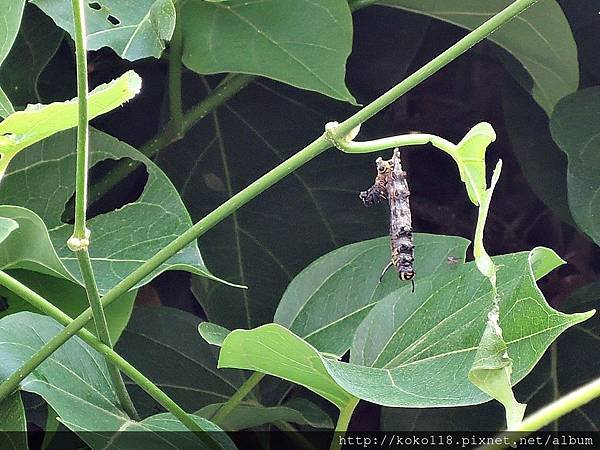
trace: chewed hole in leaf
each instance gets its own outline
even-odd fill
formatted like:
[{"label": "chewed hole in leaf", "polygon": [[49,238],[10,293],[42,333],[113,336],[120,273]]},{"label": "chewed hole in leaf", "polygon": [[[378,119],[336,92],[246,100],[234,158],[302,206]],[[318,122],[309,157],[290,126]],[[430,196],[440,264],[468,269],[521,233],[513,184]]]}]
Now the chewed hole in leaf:
[{"label": "chewed hole in leaf", "polygon": [[[104,197],[88,206],[87,215],[88,220],[92,218],[121,208],[128,204],[133,203],[140,198],[148,181],[149,175],[144,165],[140,165],[130,176],[111,189]],[[93,186],[103,179],[119,166],[122,164],[129,166],[139,164],[130,158],[123,158],[118,160],[112,159],[107,159],[98,163],[91,168],[89,173],[90,179],[89,183],[93,192]],[[66,203],[61,219],[63,223],[74,224],[74,212],[75,194],[73,194]]]},{"label": "chewed hole in leaf", "polygon": [[107,19],[113,26],[117,26],[120,25],[121,21],[116,17],[112,15],[109,15],[107,18]]},{"label": "chewed hole in leaf", "polygon": [[102,6],[97,2],[91,2],[87,5],[92,9],[97,10],[101,10],[102,8]]}]

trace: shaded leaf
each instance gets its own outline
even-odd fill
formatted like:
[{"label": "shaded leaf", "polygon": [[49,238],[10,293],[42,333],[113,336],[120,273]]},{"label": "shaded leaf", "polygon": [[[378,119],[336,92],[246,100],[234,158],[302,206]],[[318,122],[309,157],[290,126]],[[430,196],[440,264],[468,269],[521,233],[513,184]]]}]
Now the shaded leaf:
[{"label": "shaded leaf", "polygon": [[237,72],[261,75],[305,89],[316,91],[340,100],[355,102],[347,88],[344,81],[346,60],[352,50],[352,20],[346,0],[322,0],[316,3],[309,0],[266,0],[258,2],[249,2],[242,0],[232,0],[227,2],[187,2],[182,6],[183,62],[187,67],[201,74],[225,72]]},{"label": "shaded leaf", "polygon": [[[62,346],[21,382],[19,389],[42,396],[59,416],[59,420],[70,429],[78,433],[83,440],[93,448],[102,448],[109,443],[119,448],[181,448],[181,442],[193,442],[199,448],[206,448],[192,433],[152,433],[158,431],[187,431],[185,427],[169,414],[160,414],[138,422],[131,420],[118,406],[118,400],[111,386],[105,361],[103,357],[77,337],[73,337]],[[35,353],[39,348],[64,328],[48,317],[26,312],[21,312],[0,319],[0,379],[7,378]],[[212,433],[225,449],[236,448],[224,433]],[[215,425],[197,416],[192,417],[205,430],[215,431],[219,429]],[[145,434],[125,433],[121,431],[145,431]],[[136,446],[131,446],[135,440]]]},{"label": "shaded leaf", "polygon": [[[119,209],[89,219],[87,224],[91,231],[90,253],[100,291],[104,293],[124,278],[191,225],[191,221],[176,191],[167,178],[154,164],[130,146],[108,135],[94,130],[90,133],[91,165],[107,159],[117,160],[126,158],[143,163],[148,171],[148,181],[139,199]],[[72,278],[80,280],[78,264],[73,254],[66,246],[66,242],[72,231],[72,225],[62,222],[61,218],[66,203],[74,191],[76,135],[75,129],[53,136],[17,155],[7,172],[0,188],[0,201],[5,204],[25,205],[40,216],[50,231],[50,239],[62,263]],[[213,278],[206,269],[196,244],[192,243],[135,286],[141,286],[163,271],[175,269],[188,271]],[[69,277],[53,267],[54,274]],[[29,248],[29,253],[37,250]]]},{"label": "shaded leaf", "polygon": [[558,215],[560,219],[568,223],[573,221],[568,205],[566,176],[567,172],[567,160],[565,155],[551,138],[549,124],[549,120],[546,114],[516,82],[507,78],[503,87],[503,105],[504,117],[513,152],[526,179],[531,188],[541,201]]},{"label": "shaded leaf", "polygon": [[4,118],[15,112],[13,105],[12,104],[6,95],[3,89],[0,86],[0,118]]},{"label": "shaded leaf", "polygon": [[[577,48],[568,22],[557,2],[553,0],[547,0],[527,9],[514,19],[505,24],[488,38],[512,54],[528,72],[534,82],[532,95],[549,116],[559,99],[577,90],[579,81],[579,70],[577,58]],[[442,2],[431,0],[383,0],[381,4],[423,14],[472,30],[510,4],[512,0],[446,0]]]},{"label": "shaded leaf", "polygon": [[[224,402],[234,394],[243,381],[242,374],[237,371],[217,371],[217,350],[202,340],[197,331],[200,318],[176,309],[159,306],[152,307],[136,307],[116,350],[186,410],[194,410],[210,404]],[[156,402],[138,387],[128,381],[129,388],[139,413],[144,416],[154,413],[159,407]]]},{"label": "shaded leaf", "polygon": [[577,92],[563,99],[557,106],[550,120],[550,127],[553,138],[567,156],[568,160],[567,179],[568,197],[569,205],[574,221],[581,230],[600,245],[600,170],[600,127],[597,118],[600,113],[600,87],[591,87]]},{"label": "shaded leaf", "polygon": [[[165,47],[165,42],[171,39],[175,25],[175,10],[172,0],[138,0],[131,2],[120,0],[100,0],[96,2],[86,2],[85,14],[87,33],[87,44],[89,50],[96,50],[103,47],[110,47],[120,56],[131,61],[151,56],[156,58],[160,57]],[[61,0],[30,0],[55,21],[57,25],[73,36],[73,22],[71,5]]]},{"label": "shaded leaf", "polygon": [[19,392],[15,392],[7,397],[4,401],[0,402],[0,443],[2,443],[4,449],[11,450],[28,450],[27,439],[27,423],[24,406]]},{"label": "shaded leaf", "polygon": [[[386,209],[366,210],[358,198],[359,191],[372,184],[374,155],[350,156],[331,151],[320,156],[278,183],[208,232],[200,242],[201,249],[209,267],[229,280],[249,286],[248,290],[241,291],[222,286],[206,285],[200,278],[193,281],[193,291],[206,312],[209,321],[228,328],[250,328],[271,321],[282,294],[292,278],[314,259],[343,244],[382,235],[387,229]],[[344,117],[351,109],[305,92],[253,83],[220,108],[213,117],[203,120],[180,141],[158,155],[158,163],[174,182],[194,219],[201,218],[270,169],[295,153],[323,131],[323,124],[335,117]]]},{"label": "shaded leaf", "polygon": [[[298,398],[280,406],[266,407],[259,404],[241,404],[234,409],[223,421],[220,425],[223,430],[230,431],[237,431],[260,426],[278,421],[284,421],[302,425],[306,425],[315,428],[325,428],[329,429],[333,428],[333,423],[330,417],[325,413],[316,405],[302,398]],[[209,405],[194,413],[210,420],[224,403]]]},{"label": "shaded leaf", "polygon": [[[88,301],[84,288],[77,284],[59,278],[25,270],[11,270],[9,274],[42,296],[51,303],[73,318],[77,316],[89,307]],[[137,290],[128,292],[111,304],[105,310],[109,331],[113,343],[117,342],[129,320],[132,311]],[[6,288],[0,286],[0,296],[4,298],[6,309],[0,311],[0,318],[21,311],[39,312],[36,309]],[[96,333],[95,324],[91,321],[86,327],[91,333]]]},{"label": "shaded leaf", "polygon": [[[48,105],[29,105],[25,110],[13,113],[0,123],[0,180],[11,160],[22,150],[56,133],[76,126],[78,118],[77,113],[78,109],[77,98],[68,101],[52,103]],[[90,119],[113,110],[135,96],[141,88],[141,79],[134,71],[128,71],[117,79],[109,83],[101,85],[90,92],[88,102],[88,109]]]},{"label": "shaded leaf", "polygon": [[5,90],[13,104],[21,106],[29,104],[42,102],[37,86],[40,74],[57,51],[65,33],[54,24],[51,20],[36,7],[29,5],[24,12],[19,32],[10,52],[0,69],[0,84]]},{"label": "shaded leaf", "polygon": [[[350,348],[352,337],[356,328],[376,303],[390,293],[404,285],[392,271],[380,281],[380,274],[390,259],[390,244],[388,236],[344,246],[327,254],[313,262],[292,281],[285,292],[275,314],[274,321],[284,326],[321,351],[341,356]],[[415,234],[415,271],[419,280],[435,272],[455,269],[448,262],[448,256],[464,259],[469,241],[460,237],[423,234]]]}]

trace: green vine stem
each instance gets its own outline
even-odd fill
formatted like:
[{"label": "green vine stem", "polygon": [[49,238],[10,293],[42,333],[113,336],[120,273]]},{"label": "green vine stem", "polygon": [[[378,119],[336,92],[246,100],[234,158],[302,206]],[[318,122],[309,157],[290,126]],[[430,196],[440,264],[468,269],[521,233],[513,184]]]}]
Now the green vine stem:
[{"label": "green vine stem", "polygon": [[[88,300],[92,311],[98,336],[103,343],[112,348],[107,322],[101,303],[88,250],[89,240],[89,231],[86,226],[87,186],[89,158],[89,135],[87,61],[86,34],[84,7],[83,0],[72,0],[72,8],[74,21],[78,95],[78,119],[77,142],[75,221],[73,234],[68,243],[69,248],[76,253]],[[111,380],[122,408],[134,419],[138,417],[119,370],[108,360],[107,361]]]},{"label": "green vine stem", "polygon": [[74,35],[76,59],[77,81],[78,111],[77,144],[75,201],[75,216],[73,238],[83,241],[87,239],[86,219],[87,189],[89,146],[88,136],[89,132],[88,101],[87,56],[86,30],[83,0],[72,0],[72,8],[74,24]]},{"label": "green vine stem", "polygon": [[449,141],[438,136],[429,134],[415,133],[393,136],[374,140],[359,142],[340,137],[339,132],[340,125],[336,122],[331,122],[325,125],[327,139],[337,148],[345,153],[356,154],[369,153],[392,148],[408,146],[425,145],[430,143],[434,146],[451,154],[455,150],[456,145]]},{"label": "green vine stem", "polygon": [[[81,329],[76,333],[79,337],[104,356],[137,384],[155,400],[178,419],[191,431],[195,432],[201,440],[214,449],[221,449],[220,445],[210,437],[210,433],[206,433],[199,425],[194,422],[186,412],[165,393],[110,347],[102,342],[86,329]],[[72,318],[31,289],[6,273],[0,270],[0,284],[14,293],[40,311],[65,326],[72,322]],[[7,394],[0,385],[0,399]],[[21,381],[27,374],[20,377]]]},{"label": "green vine stem", "polygon": [[517,426],[511,429],[509,433],[498,436],[498,444],[489,446],[482,447],[482,449],[500,449],[505,448],[514,443],[519,441],[520,438],[540,429],[582,406],[600,397],[600,377],[599,377],[551,403],[526,418]]},{"label": "green vine stem", "polygon": [[[108,292],[102,299],[102,306],[106,307],[133,287],[172,256],[232,214],[255,197],[292,172],[331,147],[329,139],[323,134],[310,144],[230,198],[158,252],[126,277]],[[505,23],[536,2],[538,0],[517,0],[502,11],[472,31],[452,46],[390,90],[339,125],[337,129],[340,136],[346,136],[355,128],[383,109],[402,95],[442,68]],[[88,308],[64,328],[65,329],[48,342],[16,372],[24,378],[42,362],[92,319],[91,310]],[[18,386],[19,378],[11,376],[0,385],[0,401]]]},{"label": "green vine stem", "polygon": [[225,417],[229,415],[248,394],[260,381],[264,378],[265,374],[260,372],[254,372],[228,400],[225,404],[223,404],[215,414],[209,419],[218,425],[222,423]]},{"label": "green vine stem", "polygon": [[356,398],[349,402],[345,407],[341,409],[336,425],[330,447],[330,450],[340,450],[342,447],[342,437],[344,437],[351,419],[354,411],[360,399]]},{"label": "green vine stem", "polygon": [[176,136],[181,137],[183,118],[182,87],[182,43],[181,4],[180,2],[175,2],[176,17],[175,28],[170,41],[168,84],[169,112],[171,121],[175,127],[174,132]]},{"label": "green vine stem", "polygon": [[[98,337],[100,341],[112,349],[113,347],[105,315],[101,305],[99,293],[93,271],[90,257],[87,249],[76,252],[76,253],[86,289],[87,295],[94,319]],[[118,368],[107,359],[107,364],[110,378],[120,403],[125,412],[134,420],[139,420],[138,414],[130,397]]]}]

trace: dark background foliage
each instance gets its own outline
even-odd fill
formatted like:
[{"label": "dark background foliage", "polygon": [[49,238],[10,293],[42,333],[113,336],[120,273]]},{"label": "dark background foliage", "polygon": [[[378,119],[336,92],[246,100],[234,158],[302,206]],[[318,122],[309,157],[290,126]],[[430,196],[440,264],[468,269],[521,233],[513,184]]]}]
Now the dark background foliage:
[{"label": "dark background foliage", "polygon": [[[575,227],[566,200],[566,158],[553,141],[545,113],[506,69],[513,57],[486,40],[386,109],[361,131],[361,139],[417,131],[431,132],[457,142],[477,121],[491,122],[499,136],[488,152],[489,162],[502,158],[505,166],[489,214],[486,244],[489,254],[504,254],[547,245],[570,263],[542,279],[540,286],[551,305],[563,311],[590,309],[599,303],[600,249]],[[386,209],[365,210],[356,195],[372,183],[375,154],[349,157],[338,152],[327,152],[281,182],[204,236],[198,243],[208,267],[219,276],[251,287],[244,292],[181,272],[166,272],[140,290],[135,304],[173,307],[231,328],[249,328],[271,321],[279,299],[290,280],[314,259],[342,245],[387,234]],[[198,220],[223,201],[312,140],[327,121],[343,119],[357,109],[347,104],[259,77],[246,88],[192,128],[184,138],[162,150],[154,159],[177,187],[193,219]],[[354,13],[354,48],[347,67],[346,83],[360,104],[366,104],[463,36],[467,32],[443,22],[394,9],[375,6]],[[471,239],[477,216],[457,176],[455,164],[448,156],[431,148],[406,151],[403,160],[411,186],[414,229],[420,232],[460,235]],[[166,120],[166,60],[145,59],[131,64],[107,49],[91,52],[89,74],[93,87],[133,67],[145,81],[140,97],[113,113],[95,120],[92,125],[138,148],[149,140]],[[530,411],[581,384],[598,372],[597,317],[561,335],[535,370],[516,390],[519,401],[528,402]],[[503,425],[503,410],[495,403],[459,409],[388,409],[362,403],[353,419],[351,429],[497,429]],[[41,66],[37,92],[20,92],[17,103],[58,100],[76,95],[72,45],[35,6],[27,5],[25,18],[57,34],[46,41],[57,48],[47,66]],[[594,42],[600,29],[600,18],[590,1],[583,7],[567,1],[561,3],[574,31],[579,52],[582,87],[600,85],[600,62]],[[141,170],[91,208],[99,214],[137,199],[147,178]],[[187,70],[184,74],[184,100],[190,106],[218,84],[221,74],[202,78]],[[552,426],[564,429],[596,429],[600,413],[593,405],[576,411]],[[276,403],[283,395],[316,398],[306,391],[271,380],[261,387],[265,402]],[[126,354],[136,330],[126,332],[118,347],[135,364],[145,364],[140,353]],[[16,81],[4,70],[0,72],[3,88]],[[94,177],[99,179],[108,168],[94,168]]]}]

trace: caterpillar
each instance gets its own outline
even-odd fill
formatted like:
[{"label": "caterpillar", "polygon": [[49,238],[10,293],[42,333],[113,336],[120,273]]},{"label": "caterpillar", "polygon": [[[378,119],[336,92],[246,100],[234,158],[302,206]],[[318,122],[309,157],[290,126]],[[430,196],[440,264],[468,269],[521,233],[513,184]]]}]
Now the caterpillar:
[{"label": "caterpillar", "polygon": [[400,279],[404,281],[412,280],[415,274],[413,263],[414,259],[414,245],[412,233],[412,220],[409,201],[410,193],[405,173],[402,169],[399,149],[395,148],[391,159],[386,161],[381,158],[376,159],[377,173],[374,184],[366,191],[361,192],[359,196],[365,206],[369,207],[387,198],[390,210],[390,225],[389,229],[391,250],[391,261],[385,268],[380,278],[381,279],[389,267],[394,266]]}]

